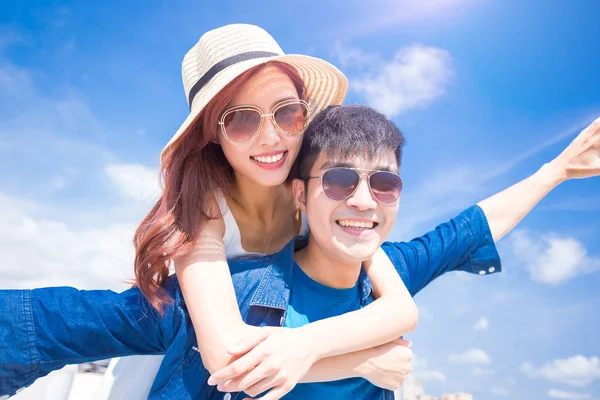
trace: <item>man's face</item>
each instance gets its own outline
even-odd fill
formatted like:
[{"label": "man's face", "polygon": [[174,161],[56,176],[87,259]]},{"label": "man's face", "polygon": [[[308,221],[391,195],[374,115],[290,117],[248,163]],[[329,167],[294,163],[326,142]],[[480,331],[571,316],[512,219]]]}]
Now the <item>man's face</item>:
[{"label": "man's face", "polygon": [[348,262],[361,262],[371,257],[386,238],[395,223],[399,201],[386,205],[377,200],[369,188],[368,175],[375,170],[399,173],[398,166],[393,150],[386,149],[373,159],[369,159],[364,156],[355,156],[341,160],[328,157],[323,152],[319,155],[310,173],[310,177],[320,177],[331,167],[346,167],[355,169],[362,175],[356,191],[345,200],[333,201],[325,195],[320,179],[310,179],[306,185],[300,180],[295,180],[293,184],[294,193],[297,204],[307,216],[311,235],[311,241],[318,245],[322,251],[332,257]]}]

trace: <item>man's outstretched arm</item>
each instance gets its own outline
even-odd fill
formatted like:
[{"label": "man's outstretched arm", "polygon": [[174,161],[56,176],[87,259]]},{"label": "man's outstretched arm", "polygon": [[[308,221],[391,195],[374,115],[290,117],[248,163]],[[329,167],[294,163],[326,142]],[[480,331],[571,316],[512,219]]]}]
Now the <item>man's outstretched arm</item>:
[{"label": "man's outstretched arm", "polygon": [[75,364],[134,354],[161,354],[165,352],[169,342],[170,332],[174,332],[177,318],[171,317],[173,307],[167,310],[164,319],[151,307],[139,290],[131,289],[120,294],[107,290],[87,291],[66,287],[55,287],[30,290],[0,290],[0,395],[12,395],[19,389],[30,385],[37,379],[68,364]]},{"label": "man's outstretched arm", "polygon": [[515,227],[540,200],[559,184],[569,179],[594,177],[600,175],[600,118],[598,118],[578,135],[560,155],[550,162],[544,165],[533,175],[502,191],[478,203],[485,214],[495,242]]},{"label": "man's outstretched arm", "polygon": [[561,154],[530,177],[486,199],[430,232],[407,243],[385,243],[383,247],[413,296],[430,282],[446,272],[460,270],[477,274],[487,275],[501,271],[501,264],[494,243],[516,226],[531,209],[549,192],[560,183],[568,179],[593,177],[600,175],[600,117],[577,136]]}]

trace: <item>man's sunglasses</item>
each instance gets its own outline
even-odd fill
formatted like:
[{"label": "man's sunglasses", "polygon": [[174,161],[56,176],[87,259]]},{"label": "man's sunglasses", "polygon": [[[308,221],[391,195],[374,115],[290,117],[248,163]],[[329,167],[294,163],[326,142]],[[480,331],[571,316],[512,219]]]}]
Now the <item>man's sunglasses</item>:
[{"label": "man's sunglasses", "polygon": [[402,191],[403,183],[399,175],[388,171],[373,171],[369,173],[360,173],[355,169],[343,167],[335,167],[325,171],[321,176],[310,176],[303,179],[313,179],[320,178],[323,191],[326,197],[334,201],[340,201],[348,199],[356,192],[362,176],[368,177],[368,186],[373,196],[381,203],[387,205],[395,203],[398,199]]},{"label": "man's sunglasses", "polygon": [[262,110],[255,106],[249,105],[241,105],[233,107],[225,111],[220,119],[219,124],[226,139],[234,144],[241,144],[246,143],[253,139],[259,132],[263,124],[264,117],[270,117],[273,125],[281,132],[289,136],[297,136],[303,133],[307,125],[309,110],[308,104],[304,100],[295,99],[293,100],[286,100],[276,104],[269,114],[263,114]]}]

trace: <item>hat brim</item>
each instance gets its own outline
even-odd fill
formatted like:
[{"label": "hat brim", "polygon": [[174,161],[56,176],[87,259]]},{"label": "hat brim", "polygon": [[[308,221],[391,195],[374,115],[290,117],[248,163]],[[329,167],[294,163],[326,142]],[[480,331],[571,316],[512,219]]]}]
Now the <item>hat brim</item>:
[{"label": "hat brim", "polygon": [[286,55],[258,58],[240,62],[221,71],[212,78],[195,96],[188,116],[161,152],[161,163],[167,151],[172,148],[187,131],[209,102],[226,86],[244,72],[256,66],[273,61],[285,63],[295,68],[303,81],[306,89],[306,99],[310,108],[310,118],[328,106],[342,104],[346,96],[348,88],[348,81],[344,74],[331,64],[321,59],[304,55],[290,54]]}]

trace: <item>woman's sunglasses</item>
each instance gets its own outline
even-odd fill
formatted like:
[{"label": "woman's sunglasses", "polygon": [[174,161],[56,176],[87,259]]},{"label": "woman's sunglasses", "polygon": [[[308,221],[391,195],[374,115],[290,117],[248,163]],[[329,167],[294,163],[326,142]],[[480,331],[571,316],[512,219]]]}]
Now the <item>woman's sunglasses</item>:
[{"label": "woman's sunglasses", "polygon": [[391,172],[383,171],[373,171],[370,173],[360,173],[355,169],[343,167],[337,167],[326,170],[321,176],[307,177],[304,179],[320,178],[323,191],[326,197],[334,201],[340,201],[345,200],[350,197],[356,192],[362,176],[368,177],[368,186],[373,196],[381,203],[387,205],[395,203],[398,199],[402,191],[403,183],[399,175]]},{"label": "woman's sunglasses", "polygon": [[269,114],[263,114],[260,108],[250,105],[241,105],[233,107],[225,111],[220,119],[219,124],[226,139],[234,144],[242,144],[250,141],[256,136],[262,127],[264,117],[270,117],[273,124],[280,132],[289,136],[297,136],[303,133],[307,125],[309,109],[308,105],[304,100],[295,99],[293,100],[286,100],[276,104]]}]

